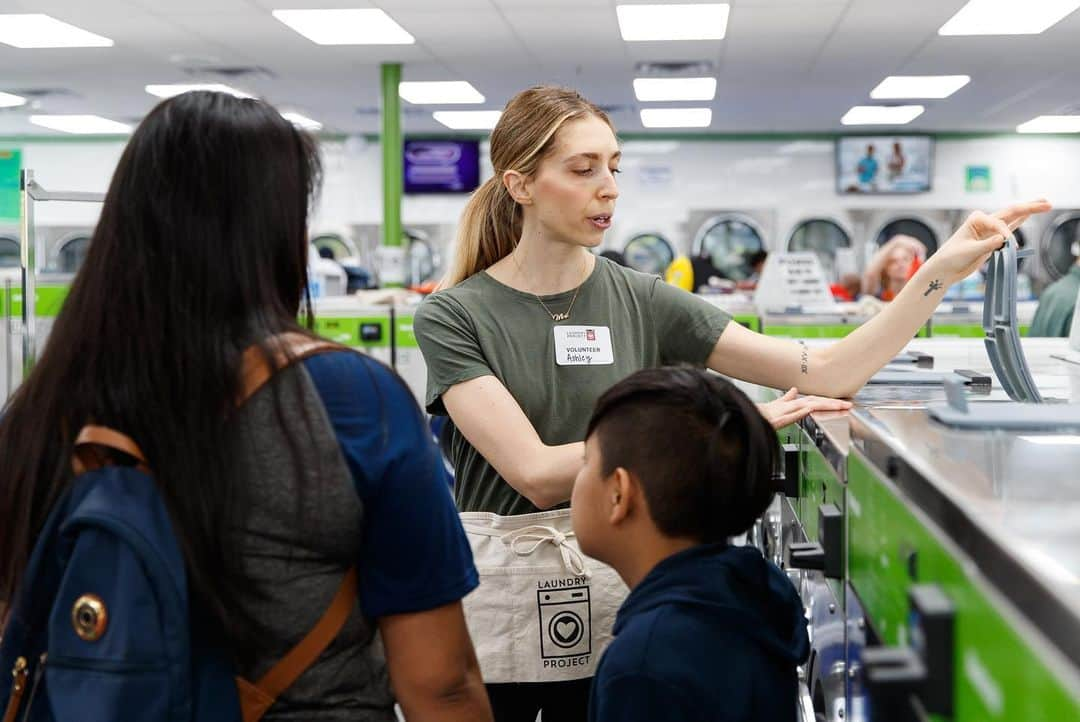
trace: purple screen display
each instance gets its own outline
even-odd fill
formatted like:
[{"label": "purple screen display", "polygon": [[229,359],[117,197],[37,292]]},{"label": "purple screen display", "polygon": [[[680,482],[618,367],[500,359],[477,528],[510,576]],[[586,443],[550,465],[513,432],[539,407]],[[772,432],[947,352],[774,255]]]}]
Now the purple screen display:
[{"label": "purple screen display", "polygon": [[449,140],[407,140],[404,144],[404,193],[467,193],[479,186],[479,142],[472,140],[457,141]]}]

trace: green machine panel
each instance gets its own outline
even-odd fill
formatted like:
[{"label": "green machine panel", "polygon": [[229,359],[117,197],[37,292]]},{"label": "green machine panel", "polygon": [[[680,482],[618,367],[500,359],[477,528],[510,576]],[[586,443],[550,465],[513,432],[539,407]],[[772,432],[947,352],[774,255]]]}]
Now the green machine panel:
[{"label": "green machine panel", "polygon": [[848,464],[848,577],[872,627],[885,645],[898,646],[910,645],[908,591],[916,582],[937,584],[955,606],[953,716],[951,722],[981,722],[991,720],[1012,720],[1018,722],[1054,722],[1080,719],[1080,692],[1064,659],[1028,626],[1018,611],[996,593],[974,567],[893,483],[877,472],[858,452],[852,451]]}]

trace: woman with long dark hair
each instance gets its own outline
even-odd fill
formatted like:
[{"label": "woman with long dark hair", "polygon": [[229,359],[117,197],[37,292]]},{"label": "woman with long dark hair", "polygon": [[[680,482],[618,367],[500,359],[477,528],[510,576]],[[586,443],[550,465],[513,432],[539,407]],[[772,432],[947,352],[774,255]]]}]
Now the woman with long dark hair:
[{"label": "woman with long dark hair", "polygon": [[[393,720],[394,694],[410,718],[480,720],[490,715],[459,601],[476,585],[476,572],[437,457],[412,396],[390,369],[347,350],[321,354],[288,367],[240,407],[244,350],[256,345],[268,361],[281,351],[274,337],[285,332],[311,334],[296,321],[301,310],[311,318],[307,286],[307,216],[321,177],[316,143],[261,101],[196,91],[158,104],[135,131],[116,168],[88,253],[40,359],[4,410],[0,430],[0,604],[14,598],[42,523],[70,484],[73,437],[88,422],[123,430],[141,447],[169,509],[186,564],[193,603],[208,635],[227,640],[243,676],[255,680],[304,636],[326,609],[349,568],[359,569],[359,602],[333,644],[272,707],[268,719]],[[386,658],[373,639],[381,631]]]}]

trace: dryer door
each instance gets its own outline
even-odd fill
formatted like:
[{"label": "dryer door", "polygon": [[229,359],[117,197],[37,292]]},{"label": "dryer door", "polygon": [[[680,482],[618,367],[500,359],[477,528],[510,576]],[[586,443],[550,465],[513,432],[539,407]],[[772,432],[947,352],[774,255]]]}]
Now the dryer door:
[{"label": "dryer door", "polygon": [[885,244],[896,235],[906,235],[914,237],[922,243],[927,249],[927,258],[937,251],[939,243],[937,235],[927,223],[916,218],[908,217],[901,217],[892,220],[885,224],[878,233],[876,240],[878,247]]},{"label": "dryer door", "polygon": [[315,246],[321,257],[340,262],[347,258],[356,256],[357,252],[354,244],[343,236],[336,233],[326,233],[317,235],[311,239],[311,244]]},{"label": "dryer door", "polygon": [[1058,217],[1049,225],[1039,250],[1039,254],[1043,265],[1052,280],[1056,280],[1068,274],[1069,270],[1075,265],[1080,249],[1077,245],[1080,241],[1080,213],[1068,213]]},{"label": "dryer door", "polygon": [[765,250],[765,243],[763,233],[756,223],[748,217],[737,214],[727,214],[710,218],[700,229],[693,245],[694,256],[707,258],[718,271],[728,279],[737,281],[749,278],[753,272],[748,260],[753,254]]},{"label": "dryer door", "polygon": [[73,234],[59,243],[56,253],[58,270],[64,273],[76,273],[84,262],[91,239],[87,234]]},{"label": "dryer door", "polygon": [[851,235],[836,222],[827,218],[810,218],[799,222],[791,233],[788,244],[788,251],[812,251],[817,255],[828,278],[835,281],[837,277],[835,261],[837,250],[843,248],[851,248],[852,242]]},{"label": "dryer door", "polygon": [[0,235],[0,268],[16,268],[20,267],[20,245],[18,239],[5,235]]},{"label": "dryer door", "polygon": [[623,254],[629,267],[644,273],[662,275],[675,258],[675,250],[671,243],[662,235],[655,233],[643,233],[634,236],[625,244]]}]

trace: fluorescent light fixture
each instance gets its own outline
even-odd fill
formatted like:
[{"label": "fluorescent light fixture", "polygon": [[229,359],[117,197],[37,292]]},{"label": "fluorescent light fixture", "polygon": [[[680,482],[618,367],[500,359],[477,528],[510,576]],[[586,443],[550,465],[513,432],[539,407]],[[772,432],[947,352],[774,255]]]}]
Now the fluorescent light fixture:
[{"label": "fluorescent light fixture", "polygon": [[901,106],[853,106],[841,119],[842,125],[902,125],[910,122],[923,113],[925,109],[923,105],[905,105]]},{"label": "fluorescent light fixture", "polygon": [[132,126],[114,121],[95,115],[30,115],[30,123],[54,130],[76,134],[126,134],[132,132]]},{"label": "fluorescent light fixture", "polygon": [[706,127],[711,124],[712,110],[708,108],[653,108],[640,110],[640,114],[642,125],[647,128],[681,128]]},{"label": "fluorescent light fixture", "polygon": [[290,111],[281,113],[282,117],[289,121],[294,125],[304,130],[314,132],[323,129],[323,124],[299,113]]},{"label": "fluorescent light fixture", "polygon": [[635,94],[638,101],[711,101],[715,98],[717,82],[715,78],[636,78],[633,82]]},{"label": "fluorescent light fixture", "polygon": [[1,92],[0,93],[0,108],[17,107],[23,105],[27,102],[25,98],[17,95]]},{"label": "fluorescent light fixture", "polygon": [[1067,435],[1061,435],[1019,436],[1016,438],[1029,443],[1038,445],[1057,446],[1080,446],[1080,435]]},{"label": "fluorescent light fixture", "polygon": [[476,90],[468,81],[410,81],[399,83],[399,94],[401,98],[412,104],[476,104],[485,102],[485,97]]},{"label": "fluorescent light fixture", "polygon": [[725,37],[730,7],[727,3],[708,4],[632,5],[616,5],[616,11],[623,41],[719,40]]},{"label": "fluorescent light fixture", "polygon": [[168,98],[188,92],[199,91],[222,92],[238,98],[252,98],[256,96],[223,84],[151,84],[145,86],[146,93],[162,98]]},{"label": "fluorescent light fixture", "polygon": [[964,75],[949,75],[945,76],[887,76],[871,93],[871,99],[940,99],[947,98],[970,82],[970,76]]},{"label": "fluorescent light fixture", "polygon": [[290,28],[319,45],[385,45],[414,44],[416,39],[381,9],[366,8],[362,9],[301,9],[273,10],[272,15]]},{"label": "fluorescent light fixture", "polygon": [[1019,125],[1015,130],[1019,133],[1080,133],[1080,115],[1043,115]]},{"label": "fluorescent light fixture", "polygon": [[971,0],[938,30],[938,34],[944,36],[967,35],[1017,35],[1040,34],[1080,7],[1080,0],[1028,0],[1021,2],[1014,0]]},{"label": "fluorescent light fixture", "polygon": [[114,43],[111,39],[92,33],[44,14],[0,14],[0,43],[19,48],[111,47]]},{"label": "fluorescent light fixture", "polygon": [[456,130],[492,130],[496,125],[501,115],[501,111],[494,110],[486,111],[437,111],[432,114],[436,121],[449,128]]}]

